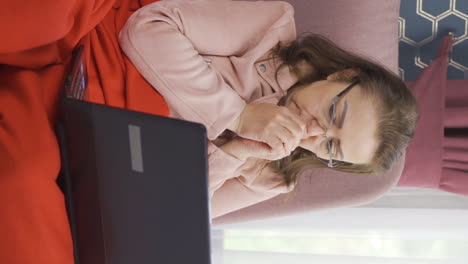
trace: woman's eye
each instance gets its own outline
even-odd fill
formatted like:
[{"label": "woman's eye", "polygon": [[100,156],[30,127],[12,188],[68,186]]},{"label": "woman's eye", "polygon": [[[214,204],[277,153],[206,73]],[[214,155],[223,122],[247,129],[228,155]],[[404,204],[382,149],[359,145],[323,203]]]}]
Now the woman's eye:
[{"label": "woman's eye", "polygon": [[327,154],[331,154],[335,158],[337,153],[336,146],[335,142],[331,139],[328,143],[327,141]]},{"label": "woman's eye", "polygon": [[332,153],[333,147],[333,141],[329,140],[328,142],[327,140],[326,148],[327,154],[328,154]]}]

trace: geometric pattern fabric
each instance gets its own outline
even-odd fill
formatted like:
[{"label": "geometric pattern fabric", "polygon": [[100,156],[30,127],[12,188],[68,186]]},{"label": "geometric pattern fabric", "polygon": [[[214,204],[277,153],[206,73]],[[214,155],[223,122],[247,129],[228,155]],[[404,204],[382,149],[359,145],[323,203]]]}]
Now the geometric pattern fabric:
[{"label": "geometric pattern fabric", "polygon": [[454,34],[454,42],[452,51],[450,56],[448,72],[448,79],[468,79],[468,0],[401,0],[400,16],[399,21],[399,72],[404,81],[415,81],[423,69],[428,66],[435,57],[442,38],[448,34]]}]

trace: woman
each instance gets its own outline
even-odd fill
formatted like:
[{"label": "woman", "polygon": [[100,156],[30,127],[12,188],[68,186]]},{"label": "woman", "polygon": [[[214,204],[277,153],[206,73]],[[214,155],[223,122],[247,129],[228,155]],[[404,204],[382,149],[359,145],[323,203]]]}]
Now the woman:
[{"label": "woman", "polygon": [[298,172],[305,166],[327,166],[348,172],[367,173],[380,173],[388,169],[403,152],[412,136],[417,118],[416,102],[409,90],[399,78],[376,64],[346,52],[320,36],[311,35],[296,39],[292,7],[284,2],[193,1],[171,0],[154,3],[135,12],[120,32],[119,40],[122,49],[147,81],[165,98],[169,105],[171,116],[204,124],[210,141],[209,147],[210,189],[213,217],[269,198],[292,189],[295,185]]}]

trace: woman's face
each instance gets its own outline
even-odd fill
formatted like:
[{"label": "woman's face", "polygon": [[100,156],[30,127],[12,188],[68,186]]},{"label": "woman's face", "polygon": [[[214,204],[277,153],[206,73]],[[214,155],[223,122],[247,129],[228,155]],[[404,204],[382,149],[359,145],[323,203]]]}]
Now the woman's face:
[{"label": "woman's face", "polygon": [[332,99],[352,83],[337,82],[328,80],[322,81],[318,81],[298,89],[292,95],[286,104],[287,107],[299,115],[307,124],[307,134],[300,143],[301,147],[313,152],[319,157],[327,160],[331,157],[327,152],[327,141],[324,136],[326,132],[327,138],[334,138],[333,143],[338,143],[333,147],[334,151],[333,160],[344,161],[354,163],[368,163],[370,162],[377,147],[377,142],[375,135],[377,125],[376,110],[370,97],[363,96],[361,88],[359,84],[355,86],[341,97],[336,105],[336,114],[335,122],[327,132],[326,129],[329,126],[330,120],[329,110],[332,104]]}]

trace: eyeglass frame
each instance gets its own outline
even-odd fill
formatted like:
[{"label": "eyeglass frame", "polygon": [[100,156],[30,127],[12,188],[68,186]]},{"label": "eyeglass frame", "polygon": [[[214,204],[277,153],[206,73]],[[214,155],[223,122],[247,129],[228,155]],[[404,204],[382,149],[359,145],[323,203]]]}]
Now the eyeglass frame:
[{"label": "eyeglass frame", "polygon": [[356,80],[334,97],[333,96],[331,107],[330,105],[329,113],[331,109],[332,111],[332,116],[331,116],[329,125],[326,129],[324,135],[327,141],[327,150],[328,150],[330,154],[330,158],[328,161],[324,159],[317,157],[319,161],[325,164],[330,168],[334,168],[341,164],[342,163],[339,163],[333,164],[333,155],[331,147],[332,147],[332,140],[327,137],[326,135],[328,131],[332,126],[336,118],[336,105],[341,97],[345,95],[349,90],[355,86],[360,83],[360,79]]}]

